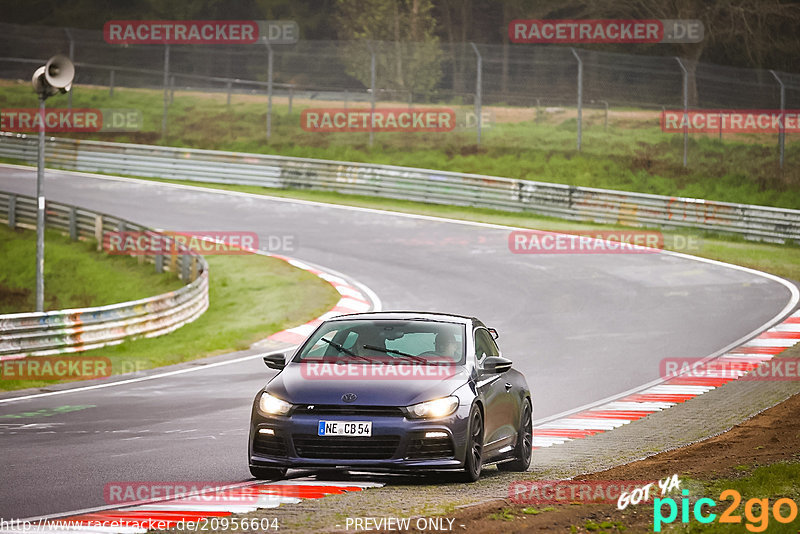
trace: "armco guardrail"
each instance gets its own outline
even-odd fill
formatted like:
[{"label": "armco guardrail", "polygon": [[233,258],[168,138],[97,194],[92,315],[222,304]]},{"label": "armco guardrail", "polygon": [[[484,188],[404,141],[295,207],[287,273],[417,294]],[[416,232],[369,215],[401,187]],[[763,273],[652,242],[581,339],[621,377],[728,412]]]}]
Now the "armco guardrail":
[{"label": "armco guardrail", "polygon": [[[48,165],[74,170],[219,183],[254,185],[273,188],[301,188],[516,211],[525,211],[569,219],[639,226],[658,226],[664,228],[689,227],[744,236],[751,239],[800,242],[800,210],[795,210],[571,186],[506,178],[403,167],[206,150],[49,138],[46,151]],[[36,137],[3,132],[0,136],[0,156],[36,163]]]},{"label": "armco guardrail", "polygon": [[[208,308],[208,265],[202,257],[193,253],[155,257],[138,256],[144,261],[152,261],[158,273],[167,268],[189,283],[178,290],[139,300],[97,307],[41,312],[8,314],[0,315],[0,360],[82,351],[118,343],[130,337],[153,337],[167,333],[198,318]],[[68,233],[73,240],[84,238],[97,238],[99,249],[102,245],[104,231],[151,231],[133,223],[111,216],[48,201],[46,205],[46,226]],[[34,198],[0,192],[0,219],[13,227],[35,227],[37,206]]]}]

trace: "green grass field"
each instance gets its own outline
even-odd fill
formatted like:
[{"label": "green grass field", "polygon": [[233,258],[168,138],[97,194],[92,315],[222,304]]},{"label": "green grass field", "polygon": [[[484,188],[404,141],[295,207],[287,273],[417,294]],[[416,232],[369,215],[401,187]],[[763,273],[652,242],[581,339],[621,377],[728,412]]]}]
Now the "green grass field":
[{"label": "green grass field", "polygon": [[[421,167],[595,187],[794,208],[800,207],[800,143],[788,134],[784,172],[778,169],[777,135],[726,134],[723,141],[712,135],[691,135],[688,170],[682,167],[682,135],[661,132],[658,111],[611,110],[608,132],[604,131],[601,111],[588,109],[584,111],[583,150],[577,153],[575,109],[553,110],[537,123],[533,108],[486,107],[497,119],[484,131],[481,147],[476,147],[474,130],[439,133],[377,133],[374,147],[368,147],[368,134],[306,132],[300,128],[300,111],[305,107],[338,107],[342,102],[295,100],[292,114],[288,113],[287,98],[274,98],[271,142],[265,138],[266,97],[259,95],[234,95],[228,108],[225,93],[176,92],[169,110],[168,137],[161,139],[163,91],[116,88],[113,99],[108,96],[108,89],[78,86],[74,89],[73,106],[77,108],[128,108],[141,110],[144,118],[143,130],[133,133],[69,134],[74,137],[114,141],[226,150]],[[0,104],[4,107],[35,107],[36,100],[27,83],[0,82]],[[66,96],[50,98],[48,107],[66,107]],[[470,107],[452,105],[461,111]]]},{"label": "green grass field", "polygon": [[[167,335],[149,339],[139,339],[82,353],[86,357],[107,356],[111,361],[113,374],[162,366],[247,348],[254,342],[286,328],[306,322],[329,310],[339,299],[339,294],[326,282],[312,274],[293,267],[278,259],[254,255],[206,256],[210,269],[209,308],[200,318]],[[151,274],[152,265],[140,266],[135,259],[99,254],[90,243],[71,244],[58,234],[51,234],[46,245],[46,271],[63,268],[66,272],[60,276],[46,279],[46,290],[60,309],[65,301],[82,306],[105,304],[149,296],[180,287],[182,283],[170,275]],[[31,237],[4,229],[0,230],[0,278],[2,287],[12,287],[11,282],[20,280],[18,288],[33,287],[33,275],[29,272],[34,264],[35,248],[28,246],[34,255],[26,259],[25,241]],[[35,380],[0,380],[0,391],[47,386],[58,382]],[[4,297],[0,301],[7,305],[8,300]]]},{"label": "green grass field", "polygon": [[[52,310],[105,305],[148,297],[182,287],[182,282],[174,276],[157,274],[151,264],[140,265],[135,258],[124,256],[111,256],[97,252],[95,242],[71,242],[69,238],[54,231],[47,231],[45,245],[45,310]],[[13,230],[4,224],[0,228],[0,314],[35,311],[35,281],[36,235],[34,231],[21,229]]]},{"label": "green grass field", "polygon": [[[705,484],[705,496],[718,504],[713,510],[706,506],[702,512],[704,516],[711,512],[717,514],[713,522],[704,525],[695,520],[693,513],[696,495],[690,500],[692,508],[689,515],[690,521],[686,524],[681,524],[680,516],[664,530],[668,532],[693,533],[761,532],[797,534],[800,518],[797,514],[797,506],[800,501],[800,489],[796,483],[800,474],[800,463],[794,461],[774,463],[764,466],[742,466],[743,473],[741,477],[715,480]],[[792,505],[795,512],[793,520],[786,524],[775,519],[774,506],[779,499],[784,499],[779,513],[785,518],[791,518]],[[720,522],[721,515],[727,511],[732,522],[738,518],[737,524]],[[737,504],[735,493],[723,494],[727,489],[737,492],[740,498]],[[664,514],[668,514],[668,507],[664,505]]]}]

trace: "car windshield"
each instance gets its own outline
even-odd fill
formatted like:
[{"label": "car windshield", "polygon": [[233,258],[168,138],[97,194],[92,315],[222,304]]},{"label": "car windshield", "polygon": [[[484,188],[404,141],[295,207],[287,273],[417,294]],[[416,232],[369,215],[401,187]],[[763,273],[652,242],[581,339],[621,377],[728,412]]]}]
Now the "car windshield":
[{"label": "car windshield", "polygon": [[376,363],[431,365],[444,365],[463,364],[465,360],[464,349],[465,329],[463,324],[428,320],[339,320],[326,323],[309,338],[292,362],[323,362],[334,361],[340,363],[365,364]]}]

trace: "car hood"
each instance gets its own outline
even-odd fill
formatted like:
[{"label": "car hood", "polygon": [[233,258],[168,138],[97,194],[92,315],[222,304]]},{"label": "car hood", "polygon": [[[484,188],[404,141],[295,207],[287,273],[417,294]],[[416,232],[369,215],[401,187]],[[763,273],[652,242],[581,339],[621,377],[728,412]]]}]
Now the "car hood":
[{"label": "car hood", "polygon": [[[335,367],[345,376],[330,376],[330,374],[310,372],[305,364],[292,363],[288,365],[266,386],[266,391],[288,402],[295,404],[344,404],[341,397],[347,393],[357,394],[356,400],[348,404],[357,405],[382,406],[405,406],[450,395],[468,380],[467,372],[464,366],[451,367],[445,372],[434,366],[408,365],[395,365],[397,376],[390,370],[378,378],[369,375],[365,368],[376,366],[353,364]],[[344,373],[342,367],[356,367],[361,376],[351,378]],[[430,375],[420,378],[421,372],[422,367]]]}]

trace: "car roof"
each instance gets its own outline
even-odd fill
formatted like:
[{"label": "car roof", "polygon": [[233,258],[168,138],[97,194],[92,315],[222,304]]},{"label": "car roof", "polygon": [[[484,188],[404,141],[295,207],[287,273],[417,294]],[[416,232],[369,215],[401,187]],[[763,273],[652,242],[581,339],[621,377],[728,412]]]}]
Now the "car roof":
[{"label": "car roof", "polygon": [[379,320],[383,319],[392,320],[424,320],[450,322],[457,322],[465,324],[483,324],[480,320],[474,317],[437,312],[415,311],[394,311],[368,312],[343,315],[332,318],[331,321],[341,320],[364,319],[368,319]]}]

